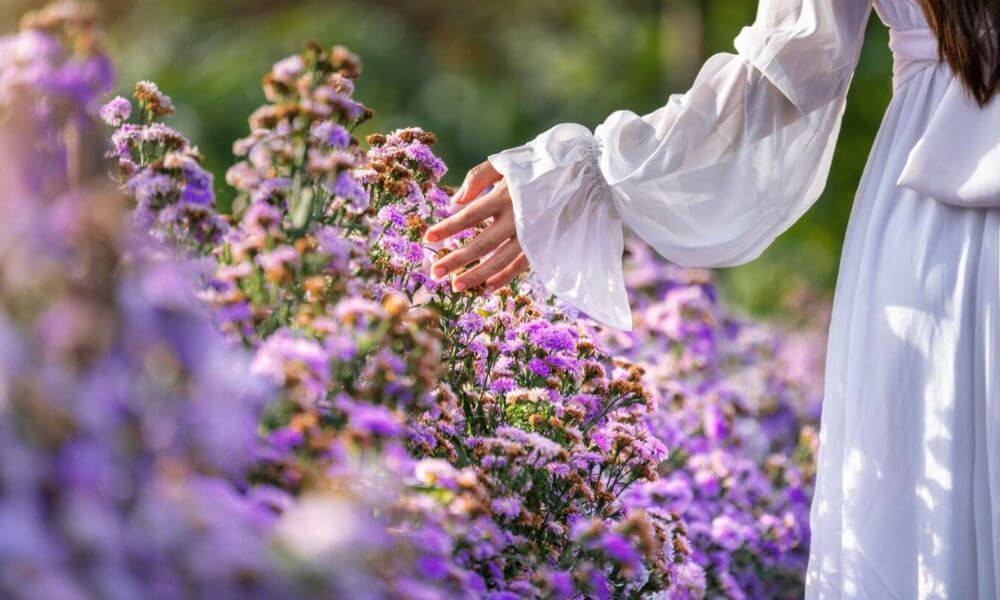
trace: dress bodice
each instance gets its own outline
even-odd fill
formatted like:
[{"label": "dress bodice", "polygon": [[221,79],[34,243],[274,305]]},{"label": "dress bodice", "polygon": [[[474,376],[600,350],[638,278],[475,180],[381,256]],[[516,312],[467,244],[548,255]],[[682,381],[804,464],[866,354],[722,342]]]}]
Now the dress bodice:
[{"label": "dress bodice", "polygon": [[933,115],[911,153],[899,181],[899,185],[951,204],[970,207],[1000,207],[1000,128],[1000,102],[996,101],[984,108],[978,106],[946,64],[942,63],[936,38],[922,10],[915,0],[875,0],[875,11],[890,30],[890,45],[894,59],[893,87],[896,95],[906,94],[908,82],[929,70],[937,70],[927,77],[949,78],[949,89],[932,110]]},{"label": "dress bodice", "polygon": [[902,30],[929,29],[924,13],[915,0],[875,0],[874,4],[876,12],[884,24],[891,29]]}]

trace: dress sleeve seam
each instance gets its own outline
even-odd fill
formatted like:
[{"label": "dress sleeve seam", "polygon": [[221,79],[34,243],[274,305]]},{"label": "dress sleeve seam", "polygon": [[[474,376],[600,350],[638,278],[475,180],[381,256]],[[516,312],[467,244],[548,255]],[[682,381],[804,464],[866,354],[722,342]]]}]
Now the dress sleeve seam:
[{"label": "dress sleeve seam", "polygon": [[592,185],[596,199],[608,203],[614,213],[618,217],[618,212],[612,187],[605,177],[601,168],[600,162],[603,151],[601,142],[597,137],[592,137],[585,142],[585,163],[582,173],[583,177]]}]

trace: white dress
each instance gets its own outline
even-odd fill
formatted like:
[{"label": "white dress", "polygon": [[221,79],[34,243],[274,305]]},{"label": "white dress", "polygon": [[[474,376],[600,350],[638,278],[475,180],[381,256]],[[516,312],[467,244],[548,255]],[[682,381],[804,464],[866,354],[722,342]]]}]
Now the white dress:
[{"label": "white dress", "polygon": [[[1000,593],[1000,99],[981,109],[971,101],[947,65],[938,61],[937,43],[915,0],[877,0],[875,8],[890,29],[895,60],[894,95],[857,195],[843,252],[829,340],[817,486],[811,514],[812,536],[807,598],[915,598],[994,599]],[[490,157],[492,164],[506,177],[515,207],[518,237],[534,271],[553,293],[597,319],[621,329],[632,325],[621,269],[624,225],[675,264],[704,267],[736,265],[754,259],[814,203],[825,185],[851,79],[872,5],[870,0],[764,0],[755,23],[736,38],[737,53],[711,57],[688,94],[672,96],[665,107],[645,116],[616,111],[593,133],[580,125],[560,124],[528,144]]]}]

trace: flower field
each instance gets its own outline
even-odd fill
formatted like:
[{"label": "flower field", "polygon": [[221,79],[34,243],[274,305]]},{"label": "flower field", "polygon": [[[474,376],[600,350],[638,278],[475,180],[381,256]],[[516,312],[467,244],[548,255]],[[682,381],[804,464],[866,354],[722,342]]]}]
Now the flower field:
[{"label": "flower field", "polygon": [[[638,327],[627,333],[606,329],[560,304],[528,278],[485,298],[429,277],[430,260],[455,248],[420,242],[427,227],[451,213],[446,165],[434,155],[435,135],[415,127],[356,139],[355,132],[373,113],[353,95],[361,61],[345,48],[307,44],[302,53],[279,60],[263,78],[262,106],[251,114],[224,181],[215,181],[186,137],[165,123],[174,110],[170,97],[153,82],[138,82],[131,98],[108,97],[116,82],[90,5],[64,1],[25,16],[19,32],[0,39],[0,223],[0,596],[18,598],[672,598],[793,598],[801,595],[809,539],[808,510],[815,462],[823,338],[819,328],[790,332],[736,318],[721,304],[710,273],[666,265],[642,246],[629,246],[628,280]],[[237,192],[232,210],[219,211],[214,194],[224,184]]]}]

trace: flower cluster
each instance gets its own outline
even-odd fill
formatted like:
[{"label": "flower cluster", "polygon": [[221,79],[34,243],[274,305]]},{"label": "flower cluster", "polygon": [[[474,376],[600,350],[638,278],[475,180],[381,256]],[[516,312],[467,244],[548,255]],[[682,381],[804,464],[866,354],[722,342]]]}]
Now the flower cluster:
[{"label": "flower cluster", "polygon": [[[211,328],[203,307],[190,296],[189,268],[164,257],[163,249],[122,229],[121,199],[81,169],[92,146],[82,136],[97,130],[88,121],[90,92],[63,97],[43,79],[8,90],[1,113],[0,143],[6,164],[0,175],[0,217],[6,224],[0,244],[0,506],[0,520],[6,532],[0,547],[0,595],[7,597],[111,597],[194,593],[232,595],[255,587],[244,577],[260,573],[260,588],[279,581],[267,575],[266,530],[275,517],[237,486],[257,445],[256,416],[265,388],[247,377],[250,365]],[[46,40],[45,66],[66,81],[89,81],[90,65],[104,63],[105,58],[71,53],[63,48],[82,48],[73,35],[90,36],[88,12],[75,13],[65,4],[26,18],[23,33],[0,41],[5,48]],[[11,111],[44,101],[45,118],[20,119]],[[64,40],[47,29],[58,16],[69,35]]]},{"label": "flower cluster", "polygon": [[171,99],[160,91],[155,83],[144,81],[136,84],[134,96],[139,109],[136,123],[129,122],[133,112],[132,102],[122,97],[117,96],[101,108],[100,116],[109,125],[116,127],[107,156],[114,160],[119,180],[135,202],[133,214],[138,226],[164,239],[185,242],[203,251],[220,242],[229,225],[214,209],[213,176],[202,167],[200,154],[183,135],[154,119],[172,114],[174,109]]},{"label": "flower cluster", "polygon": [[[369,137],[367,152],[350,132],[371,113],[351,97],[360,68],[349,51],[309,45],[303,53],[278,62],[263,81],[268,102],[250,117],[251,135],[233,145],[239,160],[226,177],[238,192],[231,230],[217,247],[206,249],[219,264],[202,295],[216,306],[222,328],[255,349],[254,369],[285,389],[284,400],[266,413],[267,443],[255,479],[301,494],[320,487],[352,457],[391,456],[394,476],[410,486],[398,496],[401,506],[434,501],[452,551],[439,570],[474,594],[489,590],[525,596],[630,595],[669,589],[689,557],[682,525],[669,513],[627,508],[620,498],[634,484],[654,480],[667,449],[643,425],[652,405],[638,381],[642,374],[625,363],[614,364],[568,317],[515,285],[486,300],[456,293],[427,275],[432,258],[455,248],[425,246],[420,239],[428,226],[449,214],[449,190],[440,184],[446,167],[433,153],[434,135],[415,128]],[[121,114],[116,100],[104,108],[109,115]],[[403,519],[394,526],[405,532],[415,523]],[[126,184],[136,198],[146,190]]]},{"label": "flower cluster", "polygon": [[792,597],[800,596],[808,554],[808,513],[816,450],[815,421],[820,400],[816,382],[819,365],[809,364],[790,371],[784,346],[788,338],[767,327],[727,317],[717,298],[717,293],[707,272],[675,268],[654,258],[647,247],[631,244],[627,282],[631,290],[637,325],[632,333],[605,332],[599,337],[613,350],[645,368],[643,382],[654,396],[658,410],[646,420],[648,429],[671,449],[660,480],[632,490],[631,500],[676,512],[686,524],[696,561],[706,569],[708,594],[729,598]]}]

